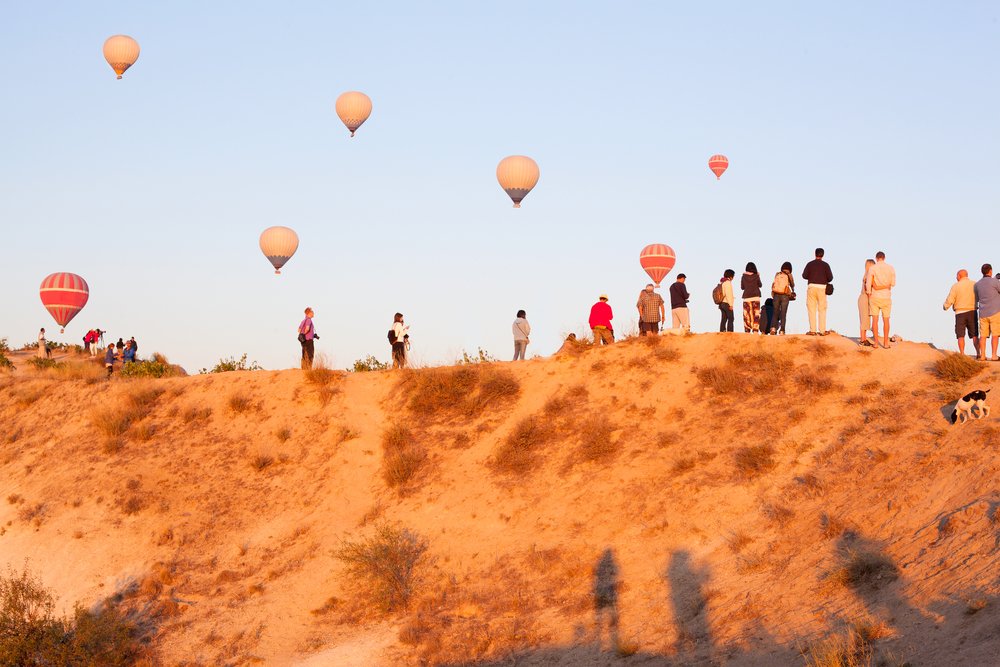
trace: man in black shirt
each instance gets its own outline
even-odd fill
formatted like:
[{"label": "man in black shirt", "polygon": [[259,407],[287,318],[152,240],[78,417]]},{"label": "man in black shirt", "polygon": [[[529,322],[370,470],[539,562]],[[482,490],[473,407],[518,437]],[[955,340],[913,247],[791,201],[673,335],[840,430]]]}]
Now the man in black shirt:
[{"label": "man in black shirt", "polygon": [[686,275],[682,273],[677,276],[676,282],[671,285],[669,289],[669,293],[672,313],[672,328],[682,328],[686,330],[690,330],[690,325],[689,310],[687,304],[689,300],[689,294],[685,285]]},{"label": "man in black shirt", "polygon": [[833,281],[833,275],[830,266],[823,259],[825,253],[823,248],[816,248],[815,253],[815,259],[809,262],[805,267],[802,276],[808,282],[807,297],[807,305],[810,327],[808,335],[827,335],[831,332],[826,328],[827,298],[827,286]]}]

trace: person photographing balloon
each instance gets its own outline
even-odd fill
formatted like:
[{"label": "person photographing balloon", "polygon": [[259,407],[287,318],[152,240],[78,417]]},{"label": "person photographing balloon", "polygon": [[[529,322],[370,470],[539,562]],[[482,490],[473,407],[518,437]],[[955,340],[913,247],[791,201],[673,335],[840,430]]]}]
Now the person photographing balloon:
[{"label": "person photographing balloon", "polygon": [[312,368],[314,356],[314,340],[318,340],[319,336],[316,334],[314,325],[312,320],[314,313],[311,307],[307,307],[304,312],[305,316],[298,328],[298,339],[301,345],[302,350],[301,367],[304,371]]}]

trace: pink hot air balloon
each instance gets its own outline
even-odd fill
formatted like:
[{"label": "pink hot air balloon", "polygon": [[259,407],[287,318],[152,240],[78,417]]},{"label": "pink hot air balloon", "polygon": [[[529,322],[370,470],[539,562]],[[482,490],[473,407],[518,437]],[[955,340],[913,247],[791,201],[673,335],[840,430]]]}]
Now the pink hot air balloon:
[{"label": "pink hot air balloon", "polygon": [[89,287],[86,281],[79,275],[64,272],[50,274],[42,281],[39,292],[42,303],[61,328],[60,333],[64,333],[64,327],[81,311],[88,301],[89,297]]},{"label": "pink hot air balloon", "polygon": [[721,179],[721,175],[727,170],[729,163],[728,159],[725,155],[717,154],[709,158],[708,164],[712,172],[717,176],[717,180]]},{"label": "pink hot air balloon", "polygon": [[675,265],[676,257],[674,250],[670,247],[664,244],[652,244],[644,247],[640,254],[640,263],[642,267],[654,282],[656,287],[660,287],[660,283]]}]

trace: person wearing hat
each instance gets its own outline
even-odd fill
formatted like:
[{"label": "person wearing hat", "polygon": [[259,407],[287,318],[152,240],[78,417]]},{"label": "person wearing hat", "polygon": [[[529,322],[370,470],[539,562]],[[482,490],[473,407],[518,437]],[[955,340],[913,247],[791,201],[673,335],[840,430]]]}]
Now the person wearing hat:
[{"label": "person wearing hat", "polygon": [[665,321],[665,310],[664,299],[654,291],[653,283],[648,283],[638,297],[637,306],[639,313],[639,336],[658,335],[660,327]]},{"label": "person wearing hat", "polygon": [[608,345],[614,342],[614,334],[612,325],[613,313],[606,294],[601,294],[598,302],[593,305],[590,313],[589,322],[593,335],[595,345]]}]

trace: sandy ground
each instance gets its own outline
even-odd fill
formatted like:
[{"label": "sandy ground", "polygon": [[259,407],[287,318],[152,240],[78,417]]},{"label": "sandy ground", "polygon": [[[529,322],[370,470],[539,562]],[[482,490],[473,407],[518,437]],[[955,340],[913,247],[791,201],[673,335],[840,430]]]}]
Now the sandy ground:
[{"label": "sandy ground", "polygon": [[[708,334],[624,344],[516,364],[490,365],[514,375],[519,393],[476,412],[416,414],[397,373],[353,374],[317,385],[298,371],[232,373],[148,381],[100,381],[25,368],[0,376],[0,567],[29,565],[56,592],[64,609],[138,585],[143,593],[168,605],[156,621],[156,643],[166,665],[375,665],[428,664],[609,665],[615,664],[804,665],[800,652],[860,621],[882,628],[873,650],[891,665],[998,665],[999,433],[993,417],[952,428],[941,410],[967,390],[994,386],[1000,363],[963,384],[938,381],[930,368],[944,353],[915,342],[867,353],[846,339]],[[431,554],[410,611],[383,615],[366,605],[334,553],[346,541],[366,537],[383,520],[424,536]],[[421,469],[403,491],[388,487],[382,476],[383,432],[392,425],[404,425],[427,454]],[[499,448],[523,420],[533,416],[554,429],[525,472],[504,474],[491,465]],[[719,394],[705,381],[705,369],[726,368],[729,354],[760,353],[747,375],[752,379],[780,373],[778,382]],[[860,585],[838,584],[838,573],[858,555],[876,555],[891,565]],[[99,424],[101,410],[120,410],[147,391],[126,434],[112,437]],[[596,611],[592,589],[602,576],[612,578],[617,595],[611,608]],[[767,464],[748,474],[741,457],[757,445],[771,446]],[[590,461],[585,447],[602,428],[607,451]],[[619,617],[616,641],[608,621],[613,610]],[[778,371],[767,365],[775,358],[792,364]]]}]

